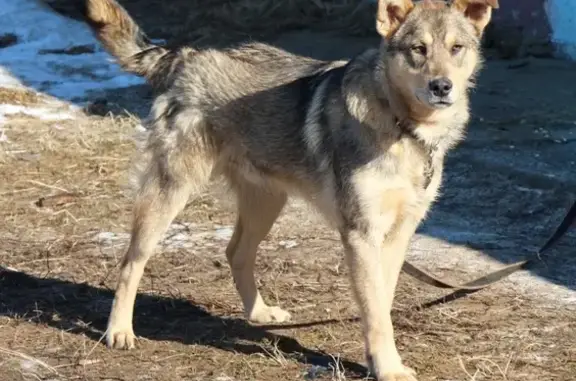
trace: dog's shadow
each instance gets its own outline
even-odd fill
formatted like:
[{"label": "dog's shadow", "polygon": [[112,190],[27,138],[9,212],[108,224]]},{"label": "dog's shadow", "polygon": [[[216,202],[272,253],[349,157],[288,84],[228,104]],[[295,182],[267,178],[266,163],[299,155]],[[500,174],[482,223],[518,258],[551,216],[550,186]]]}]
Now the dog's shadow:
[{"label": "dog's shadow", "polygon": [[[328,368],[335,365],[333,357],[326,352],[305,348],[295,339],[278,333],[270,332],[280,326],[254,326],[241,319],[215,316],[202,308],[185,299],[172,298],[140,293],[137,297],[135,309],[134,328],[138,336],[155,341],[168,341],[209,346],[227,351],[249,355],[258,354],[269,355],[266,345],[275,345],[285,357],[304,364],[320,366]],[[11,271],[0,266],[0,316],[18,317],[76,334],[82,334],[95,341],[101,340],[106,327],[107,319],[114,293],[106,288],[95,287],[84,283],[80,284],[53,278],[40,278],[20,272]],[[340,360],[340,364],[351,378],[365,378],[368,370],[362,365],[352,361]],[[324,322],[315,322],[304,326],[320,324]],[[286,328],[299,327],[295,325]]]}]

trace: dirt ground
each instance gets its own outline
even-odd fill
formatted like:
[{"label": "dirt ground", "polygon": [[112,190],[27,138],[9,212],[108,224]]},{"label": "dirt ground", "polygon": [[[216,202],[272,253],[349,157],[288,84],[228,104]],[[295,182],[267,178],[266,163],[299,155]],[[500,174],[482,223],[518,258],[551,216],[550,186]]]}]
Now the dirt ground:
[{"label": "dirt ground", "polygon": [[[71,121],[48,122],[15,116],[2,126],[8,141],[0,142],[0,211],[4,222],[0,229],[0,380],[15,380],[159,380],[328,380],[363,379],[365,375],[362,340],[337,237],[299,201],[291,203],[261,247],[257,272],[265,300],[291,310],[295,324],[279,327],[252,326],[244,321],[224,253],[234,220],[233,202],[219,183],[191,202],[170,229],[157,255],[150,261],[138,295],[135,314],[135,331],[140,337],[138,348],[129,352],[107,350],[102,341],[120,260],[129,236],[130,199],[126,179],[134,144],[131,138],[150,100],[149,88],[142,86],[103,94],[112,110],[126,109],[135,115],[87,116]],[[533,253],[555,227],[576,195],[576,87],[576,65],[552,60],[528,59],[517,61],[489,60],[473,96],[473,117],[468,137],[449,158],[443,195],[414,240],[409,258],[436,273],[462,280]],[[393,314],[398,346],[406,363],[417,371],[420,380],[466,381],[503,380],[542,381],[572,381],[576,372],[576,236],[573,230],[541,264],[489,289],[443,304],[435,302],[446,293],[423,286],[402,275]],[[377,42],[369,38],[296,31],[268,38],[287,49],[323,58],[343,58]],[[22,103],[42,102],[34,97],[18,96]]]}]

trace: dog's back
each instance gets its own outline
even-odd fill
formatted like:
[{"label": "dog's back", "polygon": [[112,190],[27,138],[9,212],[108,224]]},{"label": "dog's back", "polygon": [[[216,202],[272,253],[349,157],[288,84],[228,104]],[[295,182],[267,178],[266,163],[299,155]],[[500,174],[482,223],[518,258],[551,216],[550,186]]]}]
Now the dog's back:
[{"label": "dog's back", "polygon": [[150,120],[154,121],[154,133],[160,136],[164,130],[164,139],[168,140],[169,130],[188,131],[180,138],[191,138],[199,143],[199,137],[188,129],[191,120],[203,119],[202,128],[210,128],[210,143],[219,150],[226,146],[227,160],[234,156],[239,156],[232,162],[238,162],[240,157],[258,169],[271,175],[278,171],[305,174],[313,171],[317,164],[307,152],[303,127],[317,87],[327,78],[324,74],[335,68],[343,68],[346,62],[326,62],[295,55],[267,44],[249,43],[223,50],[211,49],[199,50],[187,47],[171,50],[152,44],[124,9],[114,0],[87,0],[87,17],[98,38],[125,70],[145,77],[160,95],[155,101]]}]

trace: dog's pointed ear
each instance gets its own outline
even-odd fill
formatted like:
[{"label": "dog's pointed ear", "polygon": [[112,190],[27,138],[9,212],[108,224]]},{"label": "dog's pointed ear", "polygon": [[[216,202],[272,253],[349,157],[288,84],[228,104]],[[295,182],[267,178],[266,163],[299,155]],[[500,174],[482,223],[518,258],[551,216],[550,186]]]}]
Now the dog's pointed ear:
[{"label": "dog's pointed ear", "polygon": [[492,9],[496,9],[499,8],[499,4],[498,0],[453,0],[452,7],[462,12],[469,21],[473,24],[477,31],[479,36],[482,35],[483,31],[490,21],[492,13]]},{"label": "dog's pointed ear", "polygon": [[379,34],[384,38],[388,38],[395,32],[405,19],[414,6],[413,2],[410,0],[378,0],[378,5],[376,26]]}]

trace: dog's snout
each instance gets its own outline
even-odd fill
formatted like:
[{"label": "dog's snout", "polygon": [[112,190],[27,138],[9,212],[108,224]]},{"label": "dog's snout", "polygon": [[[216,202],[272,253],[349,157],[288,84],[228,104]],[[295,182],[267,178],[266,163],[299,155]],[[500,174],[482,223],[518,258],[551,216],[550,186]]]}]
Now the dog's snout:
[{"label": "dog's snout", "polygon": [[450,79],[444,77],[442,78],[435,79],[429,82],[429,89],[435,96],[440,97],[444,97],[448,95],[452,89],[453,85]]}]

